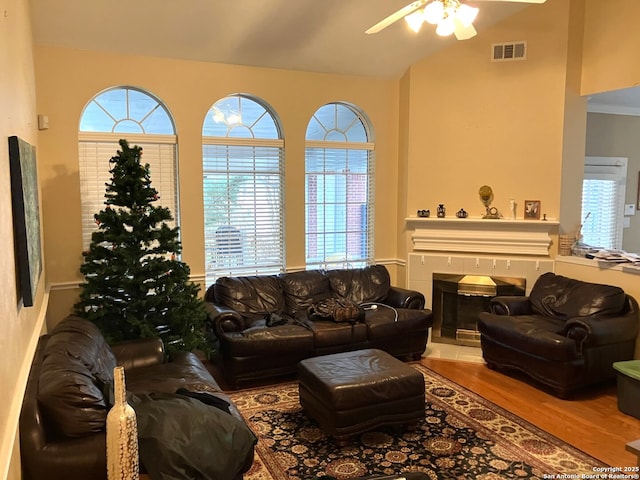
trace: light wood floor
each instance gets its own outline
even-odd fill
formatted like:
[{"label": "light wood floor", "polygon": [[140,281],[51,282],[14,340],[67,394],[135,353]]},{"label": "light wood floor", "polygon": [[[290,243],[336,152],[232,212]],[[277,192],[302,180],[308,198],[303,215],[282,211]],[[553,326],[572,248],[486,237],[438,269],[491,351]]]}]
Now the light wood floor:
[{"label": "light wood floor", "polygon": [[640,420],[619,411],[617,407],[617,390],[615,384],[589,389],[588,392],[577,394],[572,400],[562,400],[540,390],[524,380],[491,370],[483,364],[426,357],[421,359],[422,364],[498,405],[592,456],[613,467],[636,466],[636,456],[624,450],[626,443],[640,438]]}]

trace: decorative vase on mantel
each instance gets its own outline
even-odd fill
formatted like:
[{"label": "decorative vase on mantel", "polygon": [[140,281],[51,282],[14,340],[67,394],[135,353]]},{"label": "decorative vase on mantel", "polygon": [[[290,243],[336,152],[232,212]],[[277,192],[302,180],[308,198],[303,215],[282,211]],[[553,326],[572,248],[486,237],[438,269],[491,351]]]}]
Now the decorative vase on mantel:
[{"label": "decorative vase on mantel", "polygon": [[139,473],[138,440],[136,415],[134,409],[126,402],[126,392],[124,370],[123,366],[116,366],[114,370],[114,404],[108,413],[106,422],[107,458],[107,470],[108,480],[139,480]]}]

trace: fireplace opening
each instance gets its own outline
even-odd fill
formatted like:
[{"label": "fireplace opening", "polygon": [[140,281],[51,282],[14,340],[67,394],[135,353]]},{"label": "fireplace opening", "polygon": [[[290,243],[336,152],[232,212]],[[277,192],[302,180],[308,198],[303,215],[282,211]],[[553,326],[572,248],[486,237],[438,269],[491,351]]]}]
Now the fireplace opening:
[{"label": "fireplace opening", "polygon": [[525,295],[526,280],[521,278],[474,275],[458,275],[433,273],[433,293],[432,308],[434,319],[432,334],[432,341],[434,342],[473,346],[480,346],[480,335],[477,329],[478,314],[482,311],[489,311],[491,298],[501,295]]}]

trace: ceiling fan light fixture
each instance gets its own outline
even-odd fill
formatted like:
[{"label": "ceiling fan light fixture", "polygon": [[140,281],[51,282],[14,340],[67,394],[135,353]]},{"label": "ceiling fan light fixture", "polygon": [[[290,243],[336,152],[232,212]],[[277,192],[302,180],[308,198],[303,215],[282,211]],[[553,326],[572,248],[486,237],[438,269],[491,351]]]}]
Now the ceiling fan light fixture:
[{"label": "ceiling fan light fixture", "polygon": [[409,26],[415,33],[419,32],[424,21],[424,14],[422,9],[420,9],[404,17],[405,20]]},{"label": "ceiling fan light fixture", "polygon": [[[411,3],[394,12],[365,31],[366,34],[373,34],[404,18],[413,30],[417,33],[420,29],[422,23],[438,24],[438,35],[449,35],[454,32],[459,39],[470,38],[477,33],[472,24],[478,13],[478,8],[472,7],[462,3],[467,0],[413,0]],[[475,0],[479,1],[498,1],[522,3],[541,4],[547,0]]]},{"label": "ceiling fan light fixture", "polygon": [[432,24],[436,24],[440,23],[443,19],[445,14],[445,10],[443,2],[439,0],[434,0],[425,7],[423,17],[425,22]]},{"label": "ceiling fan light fixture", "polygon": [[461,4],[455,13],[456,19],[460,21],[465,28],[471,25],[478,15],[479,9],[475,7],[472,7],[466,4]]},{"label": "ceiling fan light fixture", "polygon": [[447,17],[438,23],[436,30],[436,34],[440,36],[448,36],[454,33],[455,29],[455,25],[454,21],[452,17]]}]

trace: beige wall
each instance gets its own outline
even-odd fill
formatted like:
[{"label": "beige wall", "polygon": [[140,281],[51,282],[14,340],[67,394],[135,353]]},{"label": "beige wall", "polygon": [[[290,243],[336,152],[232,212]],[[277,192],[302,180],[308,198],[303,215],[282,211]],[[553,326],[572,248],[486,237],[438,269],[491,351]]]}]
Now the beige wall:
[{"label": "beige wall", "polygon": [[131,85],[143,88],[163,100],[173,116],[177,128],[180,183],[180,214],[184,258],[196,278],[204,276],[204,256],[201,148],[201,134],[203,118],[213,102],[231,93],[247,93],[261,98],[274,108],[283,126],[286,149],[286,227],[287,267],[294,269],[304,267],[304,140],[307,124],[312,114],[322,105],[334,101],[347,101],[363,109],[372,124],[376,142],[375,259],[393,264],[396,262],[397,236],[389,233],[388,226],[395,225],[398,197],[397,181],[398,87],[396,81],[234,66],[188,61],[118,55],[54,48],[37,47],[36,52],[38,100],[38,110],[49,115],[50,128],[40,134],[45,230],[49,278],[52,284],[51,303],[52,321],[56,322],[69,312],[77,292],[73,287],[64,289],[66,285],[80,280],[81,246],[80,204],[77,144],[78,123],[84,106],[94,95],[107,88],[118,85]]},{"label": "beige wall", "polygon": [[[569,1],[555,0],[533,8],[526,9],[469,41],[459,42],[411,67],[409,82],[410,96],[408,112],[403,111],[409,128],[406,134],[408,173],[405,215],[415,216],[416,209],[430,209],[433,213],[439,203],[445,204],[449,217],[462,207],[472,216],[481,216],[485,211],[478,197],[478,188],[486,183],[493,188],[495,198],[493,205],[503,212],[509,212],[509,198],[514,197],[518,206],[517,215],[522,219],[524,199],[541,200],[542,210],[550,218],[559,218],[564,142],[563,134],[567,81],[569,25]],[[528,52],[526,61],[490,62],[490,55],[492,43],[527,40]]]},{"label": "beige wall", "polygon": [[[636,205],[638,197],[638,172],[640,172],[640,116],[615,115],[595,113],[588,113],[587,127],[586,155],[593,156],[628,157],[626,192],[625,203]],[[630,217],[630,227],[624,229],[622,249],[633,252],[640,252],[640,213],[636,212],[636,214]]]},{"label": "beige wall", "polygon": [[585,10],[583,0],[570,0],[568,37],[566,83],[564,106],[563,148],[561,172],[561,185],[559,218],[561,222],[559,230],[559,234],[572,234],[578,231],[581,222],[581,210],[582,182],[584,159],[584,140],[586,133],[586,98],[580,96],[580,87],[582,67],[583,29]]},{"label": "beige wall", "polygon": [[[399,196],[397,208],[396,228],[399,238],[397,254],[399,258],[406,259],[408,251],[406,236],[407,236],[406,226],[404,220],[407,215],[407,199],[409,172],[409,138],[412,126],[410,121],[411,117],[411,68],[406,73],[399,81],[399,122],[397,127],[399,136],[398,149],[398,160]],[[405,261],[398,273],[398,278],[404,280],[397,285],[405,287],[408,282],[406,263]]]},{"label": "beige wall", "polygon": [[[10,0],[2,2],[0,10],[0,101],[0,166],[0,223],[0,237],[2,241],[0,252],[0,271],[2,275],[2,285],[0,289],[0,317],[2,324],[0,331],[0,383],[3,393],[0,397],[0,478],[20,479],[19,455],[16,436],[18,419],[24,388],[37,338],[44,322],[44,313],[46,309],[46,297],[43,276],[39,282],[34,306],[26,308],[17,301],[13,238],[13,230],[7,137],[16,135],[30,143],[37,146],[35,85],[30,26],[27,0]],[[37,149],[38,162],[41,152]]]},{"label": "beige wall", "polygon": [[637,28],[638,18],[640,18],[640,3],[636,0],[584,0],[586,5],[582,82],[581,89],[582,95],[586,95],[640,85],[640,62],[638,56],[640,49],[640,33]]}]

